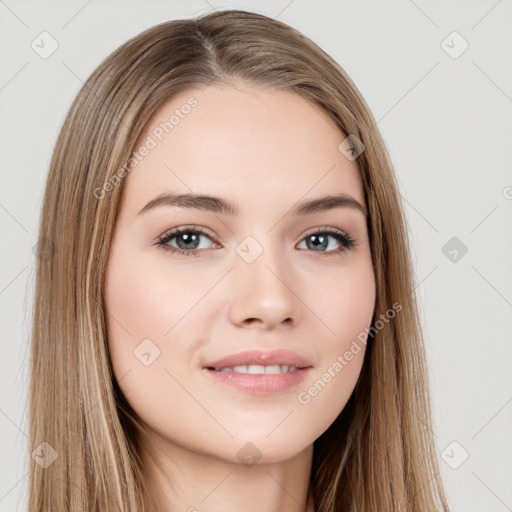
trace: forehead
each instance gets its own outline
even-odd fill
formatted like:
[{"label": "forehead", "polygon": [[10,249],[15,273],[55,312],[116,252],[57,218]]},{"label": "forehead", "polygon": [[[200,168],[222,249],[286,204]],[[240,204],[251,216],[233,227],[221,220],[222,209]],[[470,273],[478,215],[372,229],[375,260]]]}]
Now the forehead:
[{"label": "forehead", "polygon": [[332,118],[321,108],[294,92],[244,84],[235,86],[210,86],[205,89],[191,89],[175,95],[154,114],[142,132],[135,147],[140,159],[124,183],[126,200],[142,207],[144,200],[165,191],[203,193],[233,198],[243,206],[275,200],[295,202],[303,197],[338,192],[348,193],[363,204],[364,196],[356,162],[348,160],[338,148],[344,138]]}]

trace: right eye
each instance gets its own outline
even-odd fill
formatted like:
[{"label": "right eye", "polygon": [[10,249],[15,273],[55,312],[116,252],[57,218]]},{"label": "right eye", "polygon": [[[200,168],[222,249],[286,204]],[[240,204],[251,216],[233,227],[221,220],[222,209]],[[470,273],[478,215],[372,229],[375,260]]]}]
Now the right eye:
[{"label": "right eye", "polygon": [[[163,234],[158,240],[156,244],[164,249],[183,256],[193,255],[198,256],[200,251],[209,247],[201,247],[201,237],[211,239],[210,235],[206,235],[206,230],[198,226],[194,226],[193,228],[189,227],[177,228],[171,230]],[[169,243],[174,242],[175,240],[176,246]]]}]

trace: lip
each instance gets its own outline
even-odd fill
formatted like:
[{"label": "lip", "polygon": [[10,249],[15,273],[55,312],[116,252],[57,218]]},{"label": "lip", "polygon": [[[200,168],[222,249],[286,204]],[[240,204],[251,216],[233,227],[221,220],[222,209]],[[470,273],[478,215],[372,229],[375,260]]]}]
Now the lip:
[{"label": "lip", "polygon": [[265,366],[276,365],[282,365],[295,366],[298,370],[312,367],[312,363],[308,360],[295,352],[289,350],[281,349],[269,351],[265,351],[252,349],[227,356],[221,359],[204,364],[202,368],[211,369],[215,368],[218,369],[237,366],[254,365],[261,365]]},{"label": "lip", "polygon": [[206,368],[202,369],[209,378],[216,382],[230,386],[238,390],[248,393],[260,395],[268,395],[275,394],[290,390],[295,388],[304,381],[308,372],[312,371],[312,367],[298,368],[291,372],[275,374],[249,374],[233,372],[216,371],[211,369]]},{"label": "lip", "polygon": [[[203,370],[207,376],[215,381],[228,385],[242,391],[262,395],[279,393],[296,387],[304,381],[307,373],[311,371],[313,365],[309,360],[293,351],[282,349],[267,351],[252,349],[227,356],[218,360],[209,362],[203,365]],[[248,366],[257,365],[267,366],[280,365],[294,366],[296,369],[290,372],[274,374],[256,374],[240,373],[232,371],[215,371],[224,368],[239,366]]]}]

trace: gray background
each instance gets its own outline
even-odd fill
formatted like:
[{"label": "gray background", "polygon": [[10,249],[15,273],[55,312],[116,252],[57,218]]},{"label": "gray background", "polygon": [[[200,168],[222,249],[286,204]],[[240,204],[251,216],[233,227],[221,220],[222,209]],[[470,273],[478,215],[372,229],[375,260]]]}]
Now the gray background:
[{"label": "gray background", "polygon": [[[390,151],[396,170],[410,225],[418,291],[425,330],[431,379],[438,457],[453,512],[512,512],[512,381],[509,370],[512,360],[512,142],[512,0],[429,2],[425,0],[313,2],[301,0],[229,2],[207,1],[82,1],[48,2],[0,0],[1,61],[0,66],[0,224],[1,228],[0,303],[2,333],[0,367],[0,452],[1,456],[0,511],[24,510],[28,467],[24,459],[28,429],[25,412],[34,258],[32,250],[37,240],[38,215],[51,152],[64,117],[81,84],[105,56],[129,38],[155,24],[171,19],[195,16],[212,9],[241,8],[272,16],[302,31],[338,61],[350,75],[370,105]],[[30,45],[46,30],[58,44],[57,50],[45,60]],[[459,55],[466,40],[470,47]]]}]

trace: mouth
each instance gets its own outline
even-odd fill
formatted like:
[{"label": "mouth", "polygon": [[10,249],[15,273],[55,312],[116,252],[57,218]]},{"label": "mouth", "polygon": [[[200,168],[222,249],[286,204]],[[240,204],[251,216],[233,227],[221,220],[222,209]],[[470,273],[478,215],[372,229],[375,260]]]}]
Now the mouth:
[{"label": "mouth", "polygon": [[228,356],[215,362],[210,362],[203,366],[203,370],[208,377],[216,382],[233,387],[238,390],[254,394],[274,394],[292,390],[304,381],[307,374],[313,367],[311,362],[294,352],[286,350],[276,350],[269,352],[257,350],[251,350]]},{"label": "mouth", "polygon": [[282,349],[267,351],[254,349],[232,354],[219,360],[206,363],[203,368],[215,370],[228,370],[237,371],[241,373],[261,374],[262,373],[285,373],[291,369],[297,369],[305,368],[313,366],[310,361],[293,351]]},{"label": "mouth", "polygon": [[291,365],[271,365],[267,366],[259,365],[239,365],[232,367],[225,367],[221,368],[207,367],[207,369],[212,371],[219,372],[234,372],[242,374],[249,374],[253,375],[264,374],[277,374],[294,372],[298,369],[304,369]]}]

